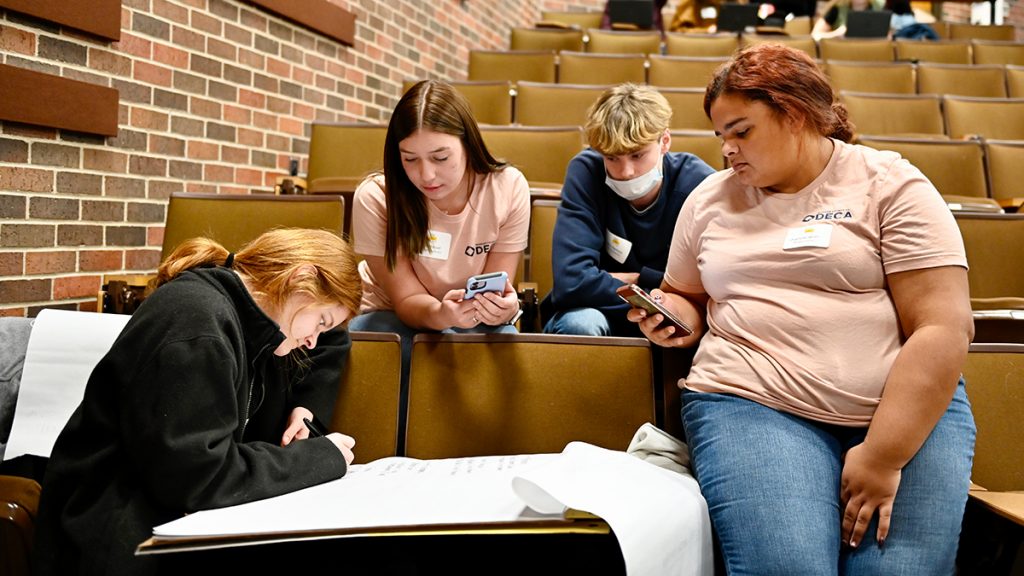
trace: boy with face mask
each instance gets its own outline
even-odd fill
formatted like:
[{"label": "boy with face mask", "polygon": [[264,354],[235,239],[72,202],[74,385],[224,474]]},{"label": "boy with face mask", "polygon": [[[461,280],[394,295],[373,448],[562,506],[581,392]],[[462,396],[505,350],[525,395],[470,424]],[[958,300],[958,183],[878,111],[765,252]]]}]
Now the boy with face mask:
[{"label": "boy with face mask", "polygon": [[686,197],[713,169],[693,154],[669,152],[671,108],[665,98],[654,88],[627,83],[607,89],[590,108],[584,129],[590,148],[577,155],[568,166],[553,238],[552,266],[555,272],[553,289],[540,307],[546,320],[545,333],[610,336],[641,336],[639,329],[625,318],[629,306],[618,297],[615,290],[624,284],[636,284],[648,291],[661,285],[676,219]]}]

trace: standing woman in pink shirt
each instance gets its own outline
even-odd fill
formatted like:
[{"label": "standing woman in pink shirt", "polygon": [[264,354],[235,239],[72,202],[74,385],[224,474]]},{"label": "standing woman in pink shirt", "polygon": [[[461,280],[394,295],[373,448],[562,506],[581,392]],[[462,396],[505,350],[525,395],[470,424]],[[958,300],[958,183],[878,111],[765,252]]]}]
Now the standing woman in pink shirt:
[{"label": "standing woman in pink shirt", "polygon": [[[407,378],[412,336],[421,331],[458,332],[516,332],[512,324],[519,311],[519,301],[511,283],[527,243],[529,222],[529,187],[521,171],[495,159],[487,150],[466,99],[447,83],[429,80],[416,83],[400,98],[389,123],[384,146],[383,172],[369,176],[355,191],[353,214],[354,250],[364,258],[359,267],[364,286],[361,314],[349,322],[350,330],[398,332],[403,338],[403,383]],[[509,279],[502,292],[487,292],[465,300],[466,280],[472,275],[504,271]]]},{"label": "standing woman in pink shirt", "polygon": [[672,312],[696,329],[685,338],[636,308],[627,313],[653,342],[665,346],[698,346],[691,371],[682,382],[682,418],[697,478],[708,504],[728,574],[791,575],[953,574],[972,461],[975,427],[960,374],[973,333],[964,248],[957,225],[932,183],[898,154],[849,144],[854,131],[819,67],[807,55],[775,43],[744,49],[715,73],[703,100],[731,167],[708,177],[691,193],[678,218],[662,289],[653,291]]}]

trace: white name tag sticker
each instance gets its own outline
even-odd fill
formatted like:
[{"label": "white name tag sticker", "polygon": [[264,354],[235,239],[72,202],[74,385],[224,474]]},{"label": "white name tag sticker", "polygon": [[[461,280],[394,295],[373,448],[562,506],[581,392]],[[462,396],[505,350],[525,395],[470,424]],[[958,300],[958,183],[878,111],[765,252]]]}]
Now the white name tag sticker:
[{"label": "white name tag sticker", "polygon": [[421,254],[423,256],[446,261],[449,257],[452,240],[451,234],[438,231],[428,230],[428,242],[426,247]]},{"label": "white name tag sticker", "polygon": [[792,228],[788,230],[783,246],[784,250],[808,247],[828,248],[830,244],[832,232],[834,227],[828,224],[814,224],[796,228]]},{"label": "white name tag sticker", "polygon": [[605,249],[611,257],[620,264],[625,262],[631,250],[632,244],[631,242],[612,233],[606,230],[606,238]]}]

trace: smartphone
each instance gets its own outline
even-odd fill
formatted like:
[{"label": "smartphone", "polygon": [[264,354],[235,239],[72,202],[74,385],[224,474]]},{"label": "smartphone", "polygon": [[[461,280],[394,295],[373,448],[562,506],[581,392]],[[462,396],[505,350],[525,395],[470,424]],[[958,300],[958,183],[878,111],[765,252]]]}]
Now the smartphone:
[{"label": "smartphone", "polygon": [[617,293],[621,298],[632,306],[646,311],[648,315],[661,314],[664,320],[658,329],[668,326],[674,326],[676,330],[674,337],[691,335],[693,331],[690,327],[680,320],[673,314],[653,299],[650,295],[637,285],[633,284],[627,284],[617,289]]},{"label": "smartphone", "polygon": [[507,282],[507,274],[504,270],[497,272],[489,273],[472,276],[467,281],[464,299],[472,299],[477,294],[485,292],[495,292],[504,293]]}]

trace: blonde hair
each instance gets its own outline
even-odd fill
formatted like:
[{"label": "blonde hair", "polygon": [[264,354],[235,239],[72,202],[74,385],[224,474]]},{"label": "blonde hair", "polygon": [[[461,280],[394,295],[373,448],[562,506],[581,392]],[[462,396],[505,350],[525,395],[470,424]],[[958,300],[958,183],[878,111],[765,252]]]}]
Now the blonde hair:
[{"label": "blonde hair", "polygon": [[654,88],[628,83],[607,89],[588,110],[584,131],[589,144],[595,150],[604,155],[619,155],[633,152],[659,139],[670,126],[672,111],[667,99]]},{"label": "blonde hair", "polygon": [[[279,310],[291,295],[300,292],[310,295],[317,305],[341,304],[354,315],[358,313],[363,289],[355,256],[350,244],[335,234],[325,230],[294,228],[279,228],[264,233],[239,250],[230,266],[246,278],[258,298],[266,305]],[[200,266],[225,265],[230,252],[217,242],[200,236],[183,242],[160,264],[154,284],[155,288],[172,280],[184,271]],[[304,274],[298,272],[304,267],[311,267],[316,273]]]}]

